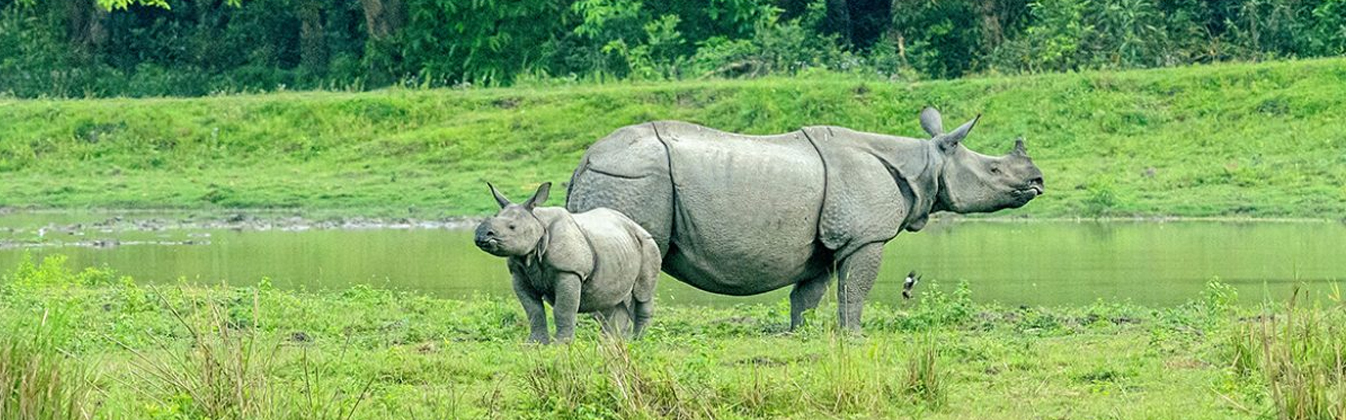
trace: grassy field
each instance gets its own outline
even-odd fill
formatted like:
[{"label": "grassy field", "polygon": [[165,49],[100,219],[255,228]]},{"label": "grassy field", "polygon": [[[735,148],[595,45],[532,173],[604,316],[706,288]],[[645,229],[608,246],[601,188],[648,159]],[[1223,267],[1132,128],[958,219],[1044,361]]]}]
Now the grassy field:
[{"label": "grassy field", "polygon": [[1011,308],[973,303],[966,288],[947,294],[930,292],[902,307],[869,306],[863,338],[837,335],[826,304],[804,331],[786,335],[786,304],[731,308],[659,307],[648,336],[630,343],[603,341],[587,317],[573,345],[525,345],[526,325],[515,301],[481,297],[460,302],[366,287],[320,294],[278,291],[263,284],[256,288],[142,287],[107,270],[70,271],[55,257],[39,264],[24,264],[3,277],[0,289],[0,417],[7,419],[103,418],[194,419],[591,418],[903,418],[1056,419],[1060,418],[1191,419],[1257,418],[1346,419],[1346,311],[1338,292],[1330,306],[1307,308],[1238,305],[1232,289],[1215,282],[1185,305],[1160,310],[1104,301],[1082,308]]},{"label": "grassy field", "polygon": [[1013,136],[1022,134],[1046,176],[1048,193],[1028,207],[1002,215],[1061,216],[1200,216],[1337,218],[1346,213],[1346,59],[1218,65],[1138,71],[981,78],[904,84],[821,73],[782,79],[456,90],[392,90],[367,93],[288,93],[182,99],[0,100],[0,208],[172,208],[218,210],[275,208],[357,215],[432,217],[482,214],[492,207],[482,182],[492,181],[520,197],[541,181],[565,182],[585,147],[618,127],[655,119],[688,120],[731,131],[769,134],[822,123],[902,135],[918,135],[917,112],[928,103],[938,106],[951,121],[985,115],[967,144],[974,149],[996,154],[1008,152]]}]

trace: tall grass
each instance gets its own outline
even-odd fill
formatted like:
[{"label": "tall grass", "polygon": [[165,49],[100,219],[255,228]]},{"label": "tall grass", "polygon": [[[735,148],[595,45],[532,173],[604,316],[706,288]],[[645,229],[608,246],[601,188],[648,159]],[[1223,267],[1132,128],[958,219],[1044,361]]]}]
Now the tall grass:
[{"label": "tall grass", "polygon": [[903,391],[929,406],[937,408],[943,406],[947,399],[944,379],[938,364],[938,353],[934,339],[927,337],[917,344],[908,358],[906,376],[903,385]]},{"label": "tall grass", "polygon": [[1233,366],[1239,371],[1249,375],[1257,375],[1266,385],[1276,418],[1287,420],[1346,420],[1346,306],[1299,308],[1295,304],[1300,293],[1296,293],[1284,314],[1264,314],[1234,328],[1234,337],[1229,342]]},{"label": "tall grass", "polygon": [[[775,417],[805,410],[842,415],[889,415],[894,407],[922,406],[928,409],[937,409],[945,404],[946,396],[944,374],[937,363],[938,355],[933,339],[926,337],[900,353],[886,340],[857,345],[855,339],[833,333],[825,352],[819,355],[816,368],[800,366],[796,374],[764,375],[762,365],[773,365],[776,361],[754,358],[743,361],[753,367],[746,375],[720,365],[687,367],[670,360],[645,360],[633,354],[641,345],[605,340],[595,343],[577,343],[562,348],[541,350],[528,362],[532,366],[522,378],[534,409],[561,417],[640,418],[698,419],[718,417],[717,413],[731,412],[748,417]],[[770,367],[791,370],[789,364]]]},{"label": "tall grass", "polygon": [[[96,405],[91,402],[91,387],[87,378],[87,372],[84,366],[66,355],[57,347],[55,327],[48,323],[49,312],[43,312],[41,322],[31,335],[6,334],[0,335],[0,419],[13,420],[51,420],[88,419],[93,417]],[[14,327],[6,331],[17,331]]]},{"label": "tall grass", "polygon": [[665,366],[661,367],[639,362],[632,354],[628,343],[603,337],[597,343],[575,344],[539,357],[523,379],[529,392],[540,408],[573,415],[597,414],[627,419],[654,418],[692,419],[715,418],[710,402],[714,399],[705,392],[705,388],[681,380]]},{"label": "tall grass", "polygon": [[289,389],[293,384],[278,382],[278,372],[284,352],[279,339],[266,336],[260,332],[260,293],[252,289],[250,323],[238,321],[211,293],[196,299],[184,292],[184,305],[195,311],[186,314],[156,290],[162,305],[189,334],[190,340],[185,347],[160,341],[153,353],[126,346],[121,346],[134,355],[135,380],[131,385],[137,387],[140,395],[166,406],[176,406],[189,413],[212,419],[322,419],[345,420],[352,418],[369,394],[373,379],[367,380],[355,395],[347,395],[331,383],[337,377],[331,373],[331,364],[343,362],[344,350],[335,362],[316,363],[304,348],[298,362],[301,377],[297,392]]}]

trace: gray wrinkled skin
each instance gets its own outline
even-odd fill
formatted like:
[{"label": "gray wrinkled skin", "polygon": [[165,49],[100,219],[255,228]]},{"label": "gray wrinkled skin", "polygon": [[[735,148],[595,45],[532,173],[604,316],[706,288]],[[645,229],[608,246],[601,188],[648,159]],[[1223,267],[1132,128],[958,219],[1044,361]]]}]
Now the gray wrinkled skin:
[{"label": "gray wrinkled skin", "polygon": [[996,157],[979,154],[961,144],[977,119],[945,133],[938,111],[926,109],[919,120],[931,137],[929,141],[820,126],[778,135],[754,136],[727,133],[689,123],[666,121],[622,127],[589,148],[572,176],[567,208],[576,212],[603,207],[623,212],[651,233],[663,254],[663,270],[675,278],[708,292],[731,295],[753,295],[791,286],[791,328],[803,323],[802,311],[816,307],[834,274],[838,277],[839,319],[843,327],[858,331],[862,304],[878,275],[883,245],[902,231],[919,231],[933,211],[971,213],[1021,207],[1043,192],[1042,172],[1030,160],[1020,138],[1009,155]]},{"label": "gray wrinkled skin", "polygon": [[535,207],[545,201],[551,184],[546,183],[524,204],[513,204],[492,186],[491,191],[502,210],[477,226],[475,244],[490,254],[507,258],[507,264],[513,278],[513,286],[530,322],[530,342],[549,343],[548,328],[543,302],[551,305],[556,325],[556,339],[563,342],[573,339],[577,313],[593,313],[608,335],[630,334],[639,337],[652,317],[653,295],[659,271],[660,258],[659,249],[651,236],[634,221],[613,210],[600,208],[573,214],[560,207]]}]

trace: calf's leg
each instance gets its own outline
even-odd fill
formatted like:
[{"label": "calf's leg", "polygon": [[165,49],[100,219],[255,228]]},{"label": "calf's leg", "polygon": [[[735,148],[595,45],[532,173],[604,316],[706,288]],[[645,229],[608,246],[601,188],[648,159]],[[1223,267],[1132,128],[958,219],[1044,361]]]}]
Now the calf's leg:
[{"label": "calf's leg", "polygon": [[557,276],[555,287],[555,296],[552,309],[555,322],[557,326],[555,339],[559,342],[568,342],[573,341],[577,315],[579,307],[581,294],[581,280],[577,275],[570,273],[562,273]]},{"label": "calf's leg", "polygon": [[523,308],[530,324],[530,334],[528,340],[531,342],[545,344],[549,342],[548,326],[542,297],[534,292],[522,275],[513,272],[513,289]]}]

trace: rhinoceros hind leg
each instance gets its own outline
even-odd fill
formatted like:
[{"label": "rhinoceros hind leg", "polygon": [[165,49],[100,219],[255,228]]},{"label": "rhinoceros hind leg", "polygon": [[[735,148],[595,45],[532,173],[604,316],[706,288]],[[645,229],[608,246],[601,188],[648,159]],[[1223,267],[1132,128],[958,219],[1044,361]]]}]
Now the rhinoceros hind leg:
[{"label": "rhinoceros hind leg", "polygon": [[883,243],[875,242],[863,246],[840,261],[838,277],[838,308],[840,325],[843,329],[858,332],[861,326],[861,314],[865,299],[875,283],[879,270],[882,258]]},{"label": "rhinoceros hind leg", "polygon": [[630,323],[630,306],[631,302],[628,300],[610,308],[595,313],[594,316],[601,326],[604,335],[615,338],[623,337],[629,330]]},{"label": "rhinoceros hind leg", "polygon": [[803,312],[817,307],[831,281],[832,275],[830,270],[814,278],[796,284],[790,294],[791,316],[791,323],[790,330],[794,331],[805,323]]},{"label": "rhinoceros hind leg", "polygon": [[644,239],[642,243],[642,265],[640,274],[633,289],[631,300],[632,317],[634,320],[633,337],[640,338],[653,315],[653,300],[660,269],[661,260],[659,249],[652,239]]},{"label": "rhinoceros hind leg", "polygon": [[632,334],[634,338],[641,338],[652,317],[653,309],[653,301],[641,302],[637,301],[632,304],[634,304],[634,325]]}]

